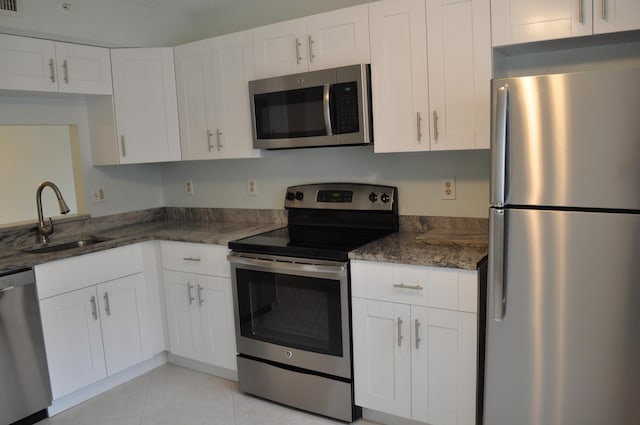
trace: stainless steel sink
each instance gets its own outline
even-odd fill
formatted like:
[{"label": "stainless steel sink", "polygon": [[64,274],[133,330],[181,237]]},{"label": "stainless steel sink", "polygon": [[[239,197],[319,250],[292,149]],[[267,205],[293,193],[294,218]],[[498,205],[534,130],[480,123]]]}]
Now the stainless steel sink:
[{"label": "stainless steel sink", "polygon": [[110,240],[109,238],[106,238],[94,236],[87,236],[79,239],[62,242],[55,242],[22,249],[22,252],[38,254],[39,253],[47,253],[58,252],[76,248],[80,248],[89,246]]}]

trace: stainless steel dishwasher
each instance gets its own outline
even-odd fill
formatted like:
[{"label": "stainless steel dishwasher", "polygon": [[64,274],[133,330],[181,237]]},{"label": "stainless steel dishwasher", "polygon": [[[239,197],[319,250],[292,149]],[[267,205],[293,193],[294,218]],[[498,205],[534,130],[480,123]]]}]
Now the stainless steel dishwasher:
[{"label": "stainless steel dishwasher", "polygon": [[22,424],[34,423],[47,417],[46,409],[51,403],[51,393],[36,286],[34,272],[31,268],[0,274],[0,425],[7,425],[18,421]]}]

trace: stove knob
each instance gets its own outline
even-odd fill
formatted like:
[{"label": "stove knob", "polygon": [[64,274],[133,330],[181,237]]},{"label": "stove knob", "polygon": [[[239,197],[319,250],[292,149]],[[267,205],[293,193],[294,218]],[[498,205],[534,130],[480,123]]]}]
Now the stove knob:
[{"label": "stove knob", "polygon": [[388,203],[390,201],[390,197],[387,193],[383,193],[380,198],[383,203]]},{"label": "stove knob", "polygon": [[289,201],[293,201],[295,198],[295,194],[292,192],[287,192],[286,195],[286,199]]},{"label": "stove knob", "polygon": [[373,203],[375,203],[378,199],[378,197],[376,193],[375,192],[371,192],[369,196],[369,200]]},{"label": "stove knob", "polygon": [[295,199],[298,200],[302,200],[304,196],[303,192],[298,191],[298,192],[295,193]]}]

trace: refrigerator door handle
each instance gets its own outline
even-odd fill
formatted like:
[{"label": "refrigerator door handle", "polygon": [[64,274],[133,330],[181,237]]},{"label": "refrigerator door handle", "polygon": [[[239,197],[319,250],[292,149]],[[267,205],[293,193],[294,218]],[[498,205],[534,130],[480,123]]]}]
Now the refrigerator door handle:
[{"label": "refrigerator door handle", "polygon": [[493,321],[501,321],[504,319],[506,307],[504,271],[504,258],[505,252],[504,248],[505,234],[505,214],[504,210],[491,209],[490,220],[489,251],[488,280],[489,295],[492,299],[493,307]]},{"label": "refrigerator door handle", "polygon": [[491,147],[493,151],[491,169],[490,204],[495,207],[501,207],[505,205],[506,189],[505,181],[506,183],[507,146],[508,138],[507,129],[509,94],[509,87],[505,85],[498,88],[496,92],[495,110],[493,115],[494,119],[492,123],[492,145]]}]

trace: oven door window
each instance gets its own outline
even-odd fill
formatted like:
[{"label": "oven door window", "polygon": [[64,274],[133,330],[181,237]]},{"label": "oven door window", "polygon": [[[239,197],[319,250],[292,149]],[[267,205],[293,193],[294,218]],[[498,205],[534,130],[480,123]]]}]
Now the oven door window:
[{"label": "oven door window", "polygon": [[331,280],[249,270],[237,269],[237,278],[238,307],[241,336],[293,348],[337,356],[343,355],[341,321],[340,281]]},{"label": "oven door window", "polygon": [[324,117],[323,103],[324,89],[323,86],[254,95],[256,130],[257,139],[277,139],[303,137],[323,136],[327,134]]}]

